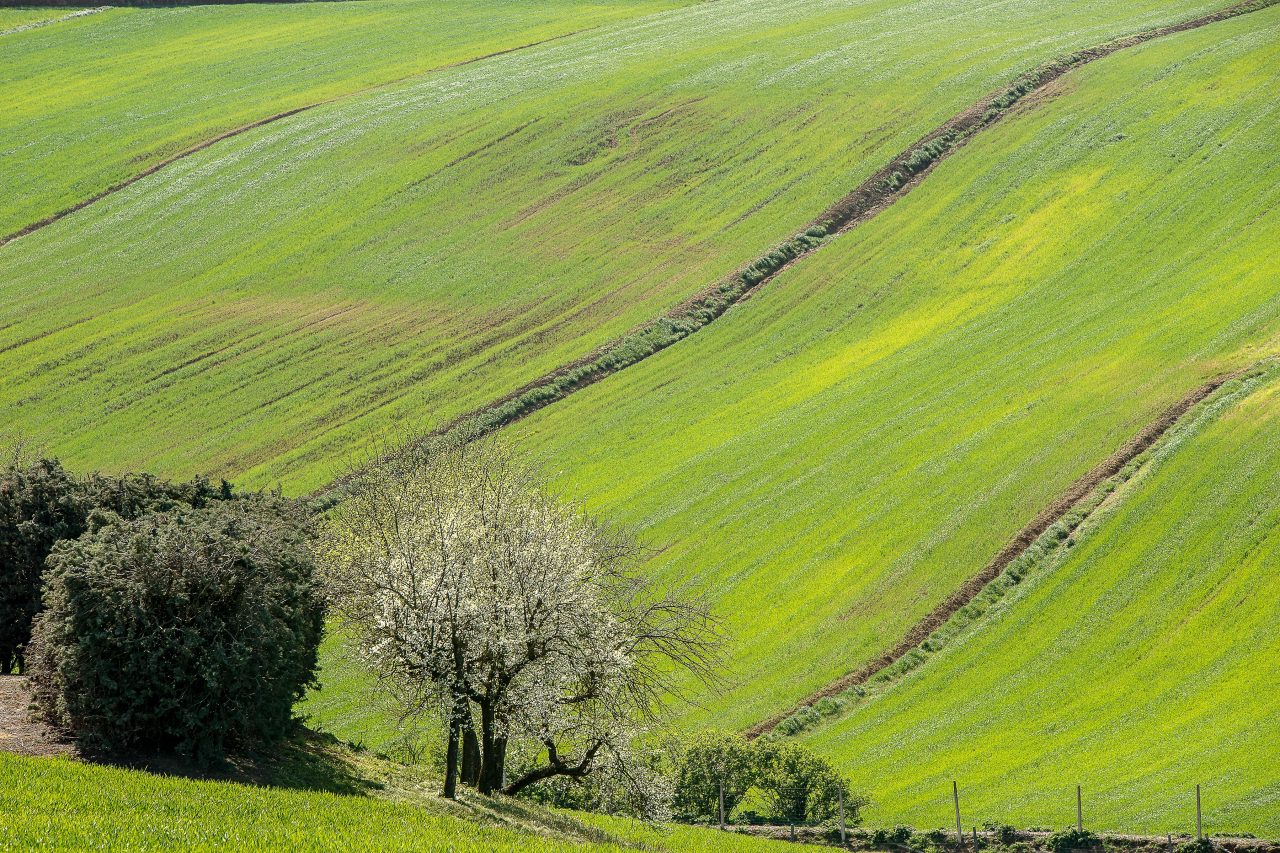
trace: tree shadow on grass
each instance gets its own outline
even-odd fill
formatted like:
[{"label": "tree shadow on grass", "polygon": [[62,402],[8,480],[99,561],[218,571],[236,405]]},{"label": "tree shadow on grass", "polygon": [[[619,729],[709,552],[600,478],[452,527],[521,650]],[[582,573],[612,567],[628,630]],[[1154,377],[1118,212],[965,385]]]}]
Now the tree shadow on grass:
[{"label": "tree shadow on grass", "polygon": [[382,783],[365,778],[349,759],[349,749],[331,735],[317,733],[300,727],[296,732],[280,744],[237,752],[216,763],[203,763],[175,753],[138,750],[120,753],[96,754],[81,751],[81,759],[94,763],[190,779],[219,781],[357,796],[370,794],[382,788]]}]

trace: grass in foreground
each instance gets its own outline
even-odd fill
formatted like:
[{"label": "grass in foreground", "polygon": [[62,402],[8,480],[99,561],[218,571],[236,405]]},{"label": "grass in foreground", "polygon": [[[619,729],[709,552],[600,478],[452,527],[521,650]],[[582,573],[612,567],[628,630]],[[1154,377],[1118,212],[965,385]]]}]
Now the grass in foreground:
[{"label": "grass in foreground", "polygon": [[0,850],[111,848],[137,850],[198,849],[317,850],[377,850],[528,851],[595,850],[765,851],[789,849],[785,844],[687,827],[648,826],[631,820],[554,812],[514,800],[471,798],[455,804],[433,796],[437,781],[415,775],[413,770],[331,748],[327,759],[348,763],[360,773],[378,779],[374,795],[356,796],[159,776],[139,771],[88,765],[68,759],[29,758],[0,753]]},{"label": "grass in foreground", "polygon": [[872,819],[944,826],[950,818],[950,780],[959,779],[967,823],[1061,824],[1073,817],[1075,784],[1083,785],[1086,822],[1092,828],[1161,833],[1195,831],[1194,785],[1203,783],[1206,832],[1280,836],[1280,723],[1273,710],[1280,652],[1280,407],[1280,370],[1249,395],[1228,395],[1159,450],[1143,472],[1110,497],[1098,516],[1049,562],[1037,568],[963,637],[884,693],[807,736],[811,745],[838,756],[878,792]]},{"label": "grass in foreground", "polygon": [[[925,132],[1029,66],[1121,33],[1190,17],[1221,4],[1204,0],[1061,3],[1009,0],[977,7],[938,0],[860,4],[788,0],[718,0],[615,23],[550,44],[434,74],[307,112],[219,143],[0,251],[0,400],[11,427],[19,425],[76,467],[146,467],[176,476],[207,470],[255,487],[281,480],[296,494],[323,483],[347,454],[400,426],[431,428],[619,335],[764,253]],[[66,67],[71,35],[114,22],[113,53],[96,61],[103,80],[120,80],[134,65],[163,74],[147,15],[189,34],[161,44],[239,63],[242,37],[261,53],[268,15],[301,16],[325,34],[337,25],[325,15],[418,15],[419,4],[358,3],[203,10],[131,10],[21,34],[31,65]],[[23,99],[23,116],[77,133],[149,102],[150,93],[124,89],[113,106],[47,107]],[[270,51],[243,84],[257,92],[277,70]],[[70,171],[57,147],[31,173]],[[381,48],[373,39],[351,46],[351,64]],[[216,78],[194,73],[198,91],[224,93]],[[129,132],[154,134],[145,120]],[[307,42],[281,33],[281,44]]]},{"label": "grass in foreground", "polygon": [[994,128],[940,167],[925,184],[874,221],[829,245],[696,337],[538,414],[514,429],[531,452],[544,453],[563,485],[612,518],[639,526],[660,551],[651,566],[669,578],[694,578],[716,603],[733,635],[734,687],[689,715],[691,724],[747,727],[867,662],[979,568],[1031,517],[1203,378],[1276,349],[1280,309],[1274,286],[1280,267],[1269,248],[1280,240],[1280,155],[1270,141],[1280,105],[1272,95],[1280,81],[1280,8],[1155,42],[1096,63],[1063,80],[1051,99]]}]

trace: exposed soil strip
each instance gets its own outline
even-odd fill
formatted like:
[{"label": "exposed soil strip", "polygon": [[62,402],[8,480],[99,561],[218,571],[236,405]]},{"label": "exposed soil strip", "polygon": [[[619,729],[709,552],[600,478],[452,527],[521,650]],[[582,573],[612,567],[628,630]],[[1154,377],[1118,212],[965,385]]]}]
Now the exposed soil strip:
[{"label": "exposed soil strip", "polygon": [[32,716],[30,709],[32,698],[31,686],[26,676],[0,675],[0,751],[25,755],[44,756],[75,753],[75,747]]},{"label": "exposed soil strip", "polygon": [[110,196],[171,165],[217,143],[249,131],[316,108],[349,99],[410,80],[543,45],[593,30],[598,27],[588,27],[537,41],[438,66],[280,112],[224,132],[191,146],[104,190],[6,236],[0,238],[1,247],[41,229]]},{"label": "exposed soil strip", "polygon": [[101,6],[76,11],[59,17],[37,21],[14,27],[7,30],[0,31],[0,36],[10,35],[39,28],[108,10],[110,6]]},{"label": "exposed soil strip", "polygon": [[1119,473],[1127,464],[1154,444],[1189,411],[1228,381],[1256,369],[1257,365],[1218,376],[1199,386],[1172,405],[1118,450],[1080,478],[1017,533],[980,572],[969,579],[929,613],[911,627],[893,648],[856,670],[830,683],[785,711],[755,725],[745,733],[748,738],[755,738],[770,731],[791,715],[825,698],[834,696],[868,681],[923,643],[956,613],[975,599],[987,585],[999,577],[1013,561],[1103,482]]},{"label": "exposed soil strip", "polygon": [[[657,319],[641,325],[616,340],[546,374],[484,406],[464,414],[420,437],[417,447],[427,448],[440,439],[472,440],[514,422],[630,366],[701,330],[792,264],[828,243],[833,237],[874,217],[918,185],[934,168],[980,132],[994,124],[1028,96],[1039,93],[1070,70],[1156,38],[1196,28],[1275,5],[1279,0],[1248,0],[1192,20],[1147,30],[1055,59],[1017,77],[1010,86],[990,94],[917,141],[832,206],[802,232],[734,274],[687,299]],[[348,473],[311,496],[319,496],[341,488],[353,475]]]}]

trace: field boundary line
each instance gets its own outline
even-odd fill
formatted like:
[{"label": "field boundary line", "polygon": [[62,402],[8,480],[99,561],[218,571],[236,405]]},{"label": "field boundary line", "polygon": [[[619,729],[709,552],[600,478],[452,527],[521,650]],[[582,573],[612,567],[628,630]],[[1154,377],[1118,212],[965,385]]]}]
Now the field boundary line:
[{"label": "field boundary line", "polygon": [[253,130],[305,112],[393,86],[404,82],[547,44],[598,29],[599,25],[560,34],[532,42],[507,48],[433,67],[285,110],[223,132],[194,144],[158,162],[138,173],[109,186],[96,194],[0,238],[0,248],[42,229],[119,192],[171,165],[221,142]]},{"label": "field boundary line", "polygon": [[109,10],[112,6],[100,6],[86,9],[81,9],[59,17],[36,21],[21,25],[5,30],[0,31],[0,37],[28,31]]},{"label": "field boundary line", "polygon": [[[806,229],[728,277],[684,300],[653,321],[643,323],[625,334],[483,406],[471,410],[418,437],[413,446],[424,449],[441,440],[471,441],[508,425],[651,356],[706,327],[800,259],[820,249],[838,235],[868,221],[919,185],[933,169],[982,131],[996,123],[1029,96],[1041,92],[1067,72],[1117,52],[1165,36],[1222,21],[1275,5],[1279,0],[1246,0],[1200,17],[1123,36],[1050,61],[1016,77],[1009,86],[994,91],[919,139],[822,213]],[[349,471],[310,495],[318,498],[340,489],[358,473]]]},{"label": "field boundary line", "polygon": [[918,648],[993,582],[1019,557],[1028,552],[1045,533],[1103,485],[1155,444],[1199,405],[1230,381],[1256,375],[1275,361],[1269,357],[1241,368],[1220,374],[1198,386],[1171,405],[1114,453],[1076,480],[1067,490],[1047,506],[1009,540],[981,571],[971,577],[926,615],[914,624],[892,648],[859,668],[827,684],[787,709],[747,729],[744,736],[754,739],[770,732],[786,719],[820,701],[864,684],[901,660],[913,650]]}]

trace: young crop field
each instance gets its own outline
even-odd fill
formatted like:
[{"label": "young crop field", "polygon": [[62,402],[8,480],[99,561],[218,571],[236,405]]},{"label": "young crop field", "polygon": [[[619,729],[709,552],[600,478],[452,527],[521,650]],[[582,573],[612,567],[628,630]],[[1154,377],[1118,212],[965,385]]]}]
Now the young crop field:
[{"label": "young crop field", "polygon": [[919,619],[986,564],[1023,525],[1176,400],[1209,377],[1276,351],[1280,315],[1274,246],[1280,238],[1280,154],[1272,143],[1279,107],[1280,8],[1143,44],[1080,69],[942,164],[921,187],[876,218],[794,266],[703,332],[524,421],[513,432],[595,510],[640,528],[657,551],[650,567],[671,580],[691,578],[712,597],[732,636],[733,685],[688,715],[688,723],[747,728],[887,650]]},{"label": "young crop field", "polygon": [[[3,425],[46,443],[70,465],[111,469],[142,467],[177,476],[203,471],[300,493],[324,484],[347,457],[393,431],[430,429],[610,340],[765,252],[937,123],[1040,61],[1138,29],[1183,20],[1218,6],[1210,2],[1054,3],[1010,0],[982,5],[719,0],[606,23],[564,39],[365,92],[225,139],[0,250],[0,403],[9,414]],[[109,91],[101,116],[113,141],[99,158],[53,150],[35,167],[16,167],[40,189],[17,193],[15,206],[51,190],[48,199],[5,215],[22,222],[119,178],[124,151],[138,170],[200,137],[291,106],[508,45],[512,41],[462,22],[470,41],[423,59],[416,46],[386,48],[374,30],[336,23],[326,15],[423,14],[413,2],[276,7],[112,11],[12,36],[25,58],[15,69],[66,66],[72,35],[111,42],[65,96],[32,100],[19,79],[5,95],[50,138],[96,126],[95,98],[74,93]],[[243,16],[252,105],[226,109],[226,76],[200,57],[226,48],[230,65],[247,64],[235,39],[217,37],[225,16]],[[332,61],[323,75],[270,73],[274,62],[287,63],[290,26],[301,28]],[[81,174],[71,160],[99,161],[104,171],[57,190],[62,177]],[[513,41],[525,44],[560,30],[538,18]],[[367,75],[361,52],[386,54]],[[113,85],[142,67],[136,88]],[[340,70],[348,56],[361,73]]]},{"label": "young crop field", "polygon": [[[0,446],[16,445],[0,476],[0,611],[0,673],[14,672],[0,724],[0,848],[780,851],[763,838],[548,808],[542,802],[714,824],[715,774],[732,763],[738,817],[827,831],[846,802],[872,826],[954,827],[953,780],[964,825],[1074,826],[1077,784],[1088,830],[1162,835],[1195,831],[1196,785],[1202,786],[1206,832],[1280,836],[1280,251],[1280,0],[983,0],[363,0],[0,9]],[[388,446],[480,422],[501,426],[502,447],[441,448],[362,479],[341,476]],[[62,756],[153,756],[188,779]],[[158,474],[103,480],[89,471]]]},{"label": "young crop field", "polygon": [[482,810],[418,795],[391,799],[190,780],[78,763],[70,760],[25,758],[0,752],[0,850],[84,849],[170,850],[174,849],[403,850],[448,850],[460,853],[499,851],[621,851],[638,849],[720,852],[793,850],[795,845],[688,827],[647,826],[631,820],[590,815],[582,818],[512,805],[504,816],[501,806]]},{"label": "young crop field", "polygon": [[6,62],[0,72],[0,138],[5,139],[0,181],[7,191],[0,207],[0,238],[94,195],[199,142],[272,115],[449,65],[669,7],[675,2],[573,2],[505,3],[492,0],[370,0],[362,2],[259,4],[147,8],[0,10],[0,33],[37,21],[59,20],[57,25],[9,35],[4,43]]},{"label": "young crop field", "polygon": [[951,821],[950,783],[958,779],[966,823],[1062,824],[1075,819],[1075,785],[1083,787],[1085,824],[1093,828],[1160,833],[1195,832],[1194,785],[1202,784],[1206,833],[1280,835],[1280,726],[1272,699],[1280,655],[1280,435],[1280,373],[1274,369],[1219,401],[1160,448],[1140,474],[1109,497],[1096,518],[959,637],[889,689],[805,737],[854,768],[878,794],[873,817],[933,826]]}]

